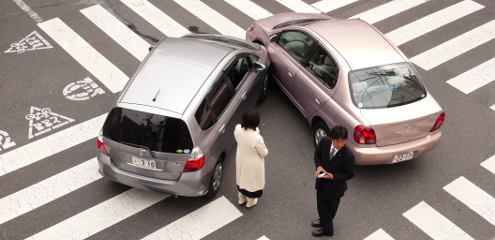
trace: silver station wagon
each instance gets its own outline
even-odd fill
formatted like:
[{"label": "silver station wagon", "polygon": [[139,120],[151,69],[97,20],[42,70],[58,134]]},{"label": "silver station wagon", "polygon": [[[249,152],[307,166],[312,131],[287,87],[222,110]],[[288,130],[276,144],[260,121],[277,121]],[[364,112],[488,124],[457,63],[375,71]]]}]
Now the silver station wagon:
[{"label": "silver station wagon", "polygon": [[233,144],[233,129],[243,113],[265,98],[267,79],[266,70],[269,64],[265,48],[260,45],[229,37],[213,35],[187,35],[181,38],[167,38],[161,41],[153,48],[122,92],[108,115],[101,132],[97,139],[99,170],[102,175],[110,180],[134,187],[184,196],[213,196],[220,187],[223,170],[223,161]]}]

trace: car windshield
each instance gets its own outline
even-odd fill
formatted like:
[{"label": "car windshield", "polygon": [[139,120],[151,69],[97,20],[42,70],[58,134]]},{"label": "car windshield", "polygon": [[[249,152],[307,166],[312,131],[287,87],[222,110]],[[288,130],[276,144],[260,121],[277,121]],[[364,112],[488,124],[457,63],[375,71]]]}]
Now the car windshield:
[{"label": "car windshield", "polygon": [[103,127],[103,136],[117,142],[136,147],[147,149],[151,151],[166,152],[170,152],[174,153],[178,150],[183,149],[192,149],[192,140],[188,129],[186,125],[182,120],[170,117],[126,109],[116,107],[110,112]]},{"label": "car windshield", "polygon": [[201,40],[214,42],[223,44],[224,45],[232,48],[239,49],[239,47],[244,48],[246,48],[252,50],[259,50],[254,47],[244,42],[233,39],[225,38],[217,36],[209,35],[187,35],[183,37],[186,38],[199,39]]},{"label": "car windshield", "polygon": [[374,108],[385,108],[403,105],[414,102],[423,98],[426,96],[426,91],[414,70],[409,63],[401,63],[399,64],[387,65],[364,69],[351,71],[349,75],[350,89],[353,101],[356,106],[363,109]]}]

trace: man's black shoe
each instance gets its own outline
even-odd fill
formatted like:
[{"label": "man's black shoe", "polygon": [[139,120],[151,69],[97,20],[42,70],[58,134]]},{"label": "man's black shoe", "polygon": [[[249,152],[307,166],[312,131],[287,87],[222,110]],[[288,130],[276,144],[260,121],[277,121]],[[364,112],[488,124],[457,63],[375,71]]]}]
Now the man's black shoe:
[{"label": "man's black shoe", "polygon": [[321,223],[320,219],[316,219],[318,220],[313,220],[315,221],[311,222],[311,226],[314,227],[318,228],[321,227]]},{"label": "man's black shoe", "polygon": [[316,237],[329,236],[333,236],[333,233],[326,232],[322,229],[317,229],[319,230],[314,230],[312,233],[313,236]]}]

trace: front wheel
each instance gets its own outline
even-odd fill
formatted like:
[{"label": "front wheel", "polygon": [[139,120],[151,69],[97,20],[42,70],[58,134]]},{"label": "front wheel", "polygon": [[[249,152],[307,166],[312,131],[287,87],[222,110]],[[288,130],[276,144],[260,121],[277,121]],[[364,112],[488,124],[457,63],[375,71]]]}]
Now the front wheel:
[{"label": "front wheel", "polygon": [[207,198],[211,198],[215,196],[218,191],[220,187],[223,175],[223,164],[222,160],[219,160],[215,166],[212,176],[211,176],[208,188],[208,192],[206,195]]},{"label": "front wheel", "polygon": [[318,146],[319,141],[324,137],[327,136],[329,136],[330,131],[329,130],[325,123],[321,121],[318,121],[313,127],[313,134],[315,147]]}]

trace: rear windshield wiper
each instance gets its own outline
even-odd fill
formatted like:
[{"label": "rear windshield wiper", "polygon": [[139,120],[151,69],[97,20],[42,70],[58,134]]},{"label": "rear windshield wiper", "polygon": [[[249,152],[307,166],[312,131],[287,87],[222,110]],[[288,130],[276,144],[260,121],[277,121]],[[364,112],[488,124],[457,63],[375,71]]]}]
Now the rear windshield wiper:
[{"label": "rear windshield wiper", "polygon": [[141,148],[147,150],[150,154],[153,158],[154,156],[153,152],[149,147],[133,143],[126,142],[124,141],[119,141],[122,143],[126,145],[132,146],[137,148]]}]

